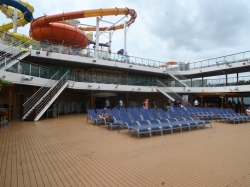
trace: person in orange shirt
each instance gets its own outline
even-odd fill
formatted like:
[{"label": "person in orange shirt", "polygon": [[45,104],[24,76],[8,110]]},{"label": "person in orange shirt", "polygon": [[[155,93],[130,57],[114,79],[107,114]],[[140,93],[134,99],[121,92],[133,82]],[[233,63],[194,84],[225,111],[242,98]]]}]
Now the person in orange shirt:
[{"label": "person in orange shirt", "polygon": [[146,109],[148,109],[148,99],[146,99],[144,103]]}]

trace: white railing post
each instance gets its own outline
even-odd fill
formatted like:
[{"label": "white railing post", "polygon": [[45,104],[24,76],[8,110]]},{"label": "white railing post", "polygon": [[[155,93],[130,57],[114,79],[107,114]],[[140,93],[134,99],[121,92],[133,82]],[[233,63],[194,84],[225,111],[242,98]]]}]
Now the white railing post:
[{"label": "white railing post", "polygon": [[98,58],[99,60],[99,24],[100,18],[98,17],[96,17],[96,41],[95,54],[95,58]]}]

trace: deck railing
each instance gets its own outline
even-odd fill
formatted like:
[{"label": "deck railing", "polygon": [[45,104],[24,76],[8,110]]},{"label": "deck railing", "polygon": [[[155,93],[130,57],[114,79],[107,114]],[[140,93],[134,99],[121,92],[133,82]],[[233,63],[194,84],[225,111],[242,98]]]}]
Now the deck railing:
[{"label": "deck railing", "polygon": [[[91,58],[95,58],[115,61],[142,65],[154,67],[163,68],[166,64],[165,62],[149,59],[142,58],[128,55],[123,55],[116,53],[111,52],[108,48],[102,47],[97,51],[89,46],[84,49],[80,49],[76,47],[72,46],[65,46],[61,44],[57,44],[49,42],[40,42],[40,45],[33,45],[34,41],[30,41],[30,47],[35,50],[45,50],[60,53],[72,55],[76,55],[83,56]],[[176,71],[185,70],[200,69],[215,66],[225,65],[229,65],[240,61],[241,62],[250,63],[250,51],[245,51],[243,52],[237,53],[218,57],[199,61],[193,62],[185,62],[187,63],[179,62],[177,65],[165,67],[166,71],[172,71],[172,70]],[[7,35],[9,39],[6,43],[6,39],[2,38],[0,41],[8,45],[17,45],[20,41],[12,36],[6,33],[2,34],[1,32],[2,36]]]}]

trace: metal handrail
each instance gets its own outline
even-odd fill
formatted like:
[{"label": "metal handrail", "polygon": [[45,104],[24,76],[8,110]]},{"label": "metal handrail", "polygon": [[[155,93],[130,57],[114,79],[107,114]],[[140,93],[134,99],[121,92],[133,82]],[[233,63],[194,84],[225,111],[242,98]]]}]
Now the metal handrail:
[{"label": "metal handrail", "polygon": [[[163,91],[172,97],[173,99],[182,101],[181,103],[183,103],[183,99],[181,96],[172,90],[163,83],[161,81],[157,80],[157,87],[160,87],[162,90]],[[188,102],[188,105],[191,106],[191,103]]]},{"label": "metal handrail", "polygon": [[179,82],[184,84],[187,85],[189,84],[190,80],[188,79],[183,75],[176,71],[174,71],[170,70],[172,71],[167,71],[167,73],[173,76],[178,79]]},{"label": "metal handrail", "polygon": [[181,98],[182,100],[182,97],[176,93],[174,92],[168,87],[163,83],[161,81],[157,80],[157,87],[163,88],[165,90],[163,91],[169,94],[167,95],[169,95],[174,99],[180,99]]},{"label": "metal handrail", "polygon": [[50,100],[53,96],[51,93],[55,91],[63,85],[59,84],[60,83],[66,82],[68,78],[69,71],[67,71],[53,86],[49,91],[48,90],[46,94],[43,94],[45,95],[41,98],[40,102],[41,101],[36,107],[36,115],[40,113],[45,106],[49,101],[47,99],[48,96],[50,96]]},{"label": "metal handrail", "polygon": [[[12,55],[14,51],[15,53],[16,52],[15,50],[13,51],[13,49],[17,48],[16,49],[20,48],[20,49],[24,46],[30,43],[32,41],[30,40],[24,43],[18,42],[16,43],[22,43],[20,45],[16,46],[10,46],[10,47],[5,49],[4,51],[6,56],[9,55],[9,52],[13,52],[11,53]],[[26,49],[31,50],[30,48],[26,48]],[[20,53],[20,51],[17,51],[18,53],[16,54]],[[9,50],[7,52],[7,49],[11,49]],[[21,50],[22,53],[24,51]]]}]

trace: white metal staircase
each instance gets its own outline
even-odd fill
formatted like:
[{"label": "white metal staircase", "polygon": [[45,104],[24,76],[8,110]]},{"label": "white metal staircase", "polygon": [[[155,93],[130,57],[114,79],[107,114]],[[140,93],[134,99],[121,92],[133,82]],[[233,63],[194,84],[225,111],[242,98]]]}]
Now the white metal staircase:
[{"label": "white metal staircase", "polygon": [[[183,101],[183,99],[180,95],[173,91],[163,83],[161,81],[157,80],[157,90],[173,101],[176,100]],[[190,106],[191,106],[190,102],[189,105]]]},{"label": "white metal staircase", "polygon": [[167,71],[167,74],[182,84],[183,86],[188,87],[188,85],[190,82],[191,81],[187,79],[187,78],[176,71],[174,71],[170,70],[172,71]]},{"label": "white metal staircase", "polygon": [[18,43],[15,43],[15,46],[11,46],[2,51],[1,50],[0,57],[0,70],[5,70],[9,68],[27,56],[30,55],[30,51],[31,49],[29,47],[31,41],[29,41],[27,42],[22,44]]},{"label": "white metal staircase", "polygon": [[68,76],[69,72],[67,71],[59,80],[59,74],[58,72],[52,76],[50,80],[33,95],[30,99],[26,101],[23,105],[24,116],[23,116],[22,120],[31,121],[38,121],[44,113],[50,106],[61,93],[68,85]]}]

